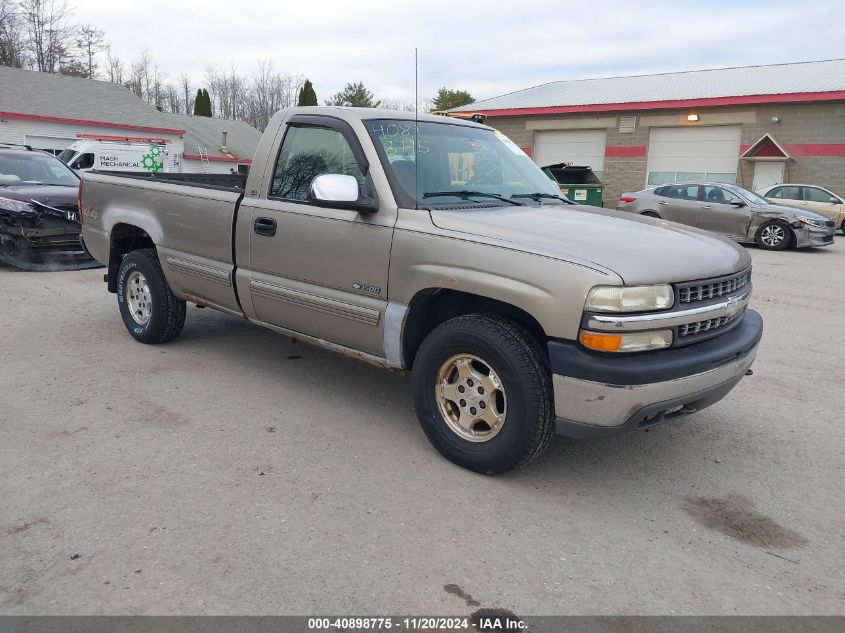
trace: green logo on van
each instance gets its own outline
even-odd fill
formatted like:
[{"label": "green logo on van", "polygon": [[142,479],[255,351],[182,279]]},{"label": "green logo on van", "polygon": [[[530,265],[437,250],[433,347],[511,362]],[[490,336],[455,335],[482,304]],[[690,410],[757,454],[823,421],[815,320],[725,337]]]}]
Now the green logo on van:
[{"label": "green logo on van", "polygon": [[141,165],[143,169],[152,172],[158,172],[163,170],[163,163],[161,159],[161,147],[154,145],[150,145],[148,153],[141,156]]}]

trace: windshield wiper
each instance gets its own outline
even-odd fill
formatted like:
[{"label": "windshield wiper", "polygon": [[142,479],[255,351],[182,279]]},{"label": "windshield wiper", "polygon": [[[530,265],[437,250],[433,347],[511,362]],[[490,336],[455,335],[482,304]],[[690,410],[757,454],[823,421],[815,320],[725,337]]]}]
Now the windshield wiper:
[{"label": "windshield wiper", "polygon": [[554,199],[559,200],[567,204],[574,205],[575,203],[569,200],[564,197],[557,195],[540,192],[533,192],[535,193],[521,194],[516,194],[511,197],[514,198],[529,198],[539,203],[540,199]]},{"label": "windshield wiper", "polygon": [[498,194],[469,190],[458,190],[454,191],[450,191],[428,192],[423,194],[423,198],[450,196],[458,197],[464,200],[470,200],[471,197],[482,197],[494,199],[516,206],[523,206],[523,203],[518,202],[509,198],[504,197]]}]

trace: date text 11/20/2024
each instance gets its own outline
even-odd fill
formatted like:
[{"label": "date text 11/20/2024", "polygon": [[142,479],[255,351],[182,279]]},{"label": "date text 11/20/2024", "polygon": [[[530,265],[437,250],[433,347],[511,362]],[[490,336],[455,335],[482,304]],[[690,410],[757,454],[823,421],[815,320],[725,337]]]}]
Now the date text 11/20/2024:
[{"label": "date text 11/20/2024", "polygon": [[471,617],[340,617],[308,618],[308,630],[316,631],[325,630],[361,631],[376,630],[444,631],[468,630],[491,631],[524,630],[527,624],[519,618],[512,616],[505,617],[500,614],[485,615],[479,612]]}]

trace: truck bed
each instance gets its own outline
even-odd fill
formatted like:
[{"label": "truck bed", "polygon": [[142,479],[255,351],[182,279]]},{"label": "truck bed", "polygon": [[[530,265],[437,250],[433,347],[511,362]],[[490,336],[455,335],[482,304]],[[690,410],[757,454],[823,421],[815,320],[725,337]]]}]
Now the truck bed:
[{"label": "truck bed", "polygon": [[199,304],[212,306],[231,313],[240,314],[233,279],[235,269],[233,231],[237,210],[244,193],[245,177],[241,175],[217,174],[150,174],[118,172],[90,171],[85,173],[82,186],[84,201],[82,213],[86,245],[98,261],[110,261],[110,246],[113,240],[121,241],[127,235],[149,239],[156,247],[160,263],[175,294]]}]

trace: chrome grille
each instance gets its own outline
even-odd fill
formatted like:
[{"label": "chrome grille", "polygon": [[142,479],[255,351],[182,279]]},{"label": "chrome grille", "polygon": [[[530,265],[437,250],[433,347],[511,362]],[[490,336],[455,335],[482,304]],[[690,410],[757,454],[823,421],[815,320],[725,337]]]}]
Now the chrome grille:
[{"label": "chrome grille", "polygon": [[733,316],[726,316],[685,324],[678,327],[678,337],[681,338],[714,331],[727,325],[743,315],[745,311]]},{"label": "chrome grille", "polygon": [[749,270],[732,276],[716,280],[690,284],[679,287],[678,292],[679,294],[678,299],[680,304],[688,304],[721,297],[725,295],[732,294],[746,286],[750,280],[751,272]]}]

